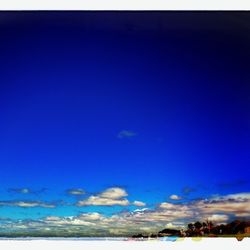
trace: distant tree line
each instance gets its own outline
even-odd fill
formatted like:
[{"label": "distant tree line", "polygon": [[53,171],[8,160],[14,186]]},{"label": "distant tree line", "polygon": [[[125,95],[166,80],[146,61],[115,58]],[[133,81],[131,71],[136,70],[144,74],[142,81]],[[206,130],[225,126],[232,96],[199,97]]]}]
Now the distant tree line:
[{"label": "distant tree line", "polygon": [[179,229],[172,229],[167,228],[160,231],[156,234],[146,235],[140,234],[134,235],[131,237],[136,238],[143,238],[154,237],[152,238],[168,236],[189,237],[195,237],[204,236],[213,237],[227,235],[237,235],[242,234],[248,236],[250,236],[250,221],[243,221],[237,220],[230,222],[232,223],[215,225],[212,221],[206,221],[202,222],[198,221],[194,223],[190,223],[187,225],[187,229],[177,230]]}]

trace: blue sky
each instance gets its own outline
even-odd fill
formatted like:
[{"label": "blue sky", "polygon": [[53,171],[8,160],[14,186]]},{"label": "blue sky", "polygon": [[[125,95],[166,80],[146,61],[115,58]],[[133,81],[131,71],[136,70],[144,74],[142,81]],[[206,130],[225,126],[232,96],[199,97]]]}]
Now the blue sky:
[{"label": "blue sky", "polygon": [[[73,12],[4,13],[0,14],[1,53],[0,96],[0,164],[1,168],[0,183],[0,216],[12,220],[21,219],[39,219],[49,216],[77,216],[82,213],[96,213],[109,216],[143,208],[156,210],[164,207],[164,202],[184,206],[200,199],[216,199],[210,197],[220,197],[226,201],[231,194],[240,199],[249,193],[249,71],[248,63],[250,58],[248,28],[249,16],[242,13],[173,13],[153,12],[149,13]],[[214,211],[205,211],[210,216],[219,214],[232,219],[236,213],[235,209],[226,215],[216,207]],[[95,205],[96,199],[100,202],[107,202],[105,195],[116,194],[111,205]],[[81,194],[68,194],[68,189],[81,189]],[[85,203],[93,196],[92,205],[79,206],[79,201]]]}]

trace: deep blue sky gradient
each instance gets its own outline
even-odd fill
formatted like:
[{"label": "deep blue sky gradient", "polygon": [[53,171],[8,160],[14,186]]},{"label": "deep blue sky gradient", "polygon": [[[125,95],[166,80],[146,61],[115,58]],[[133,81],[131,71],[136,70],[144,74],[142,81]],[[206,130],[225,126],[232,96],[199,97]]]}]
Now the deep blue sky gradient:
[{"label": "deep blue sky gradient", "polygon": [[[48,188],[40,197],[48,201],[64,199],[69,201],[74,199],[65,195],[64,190],[71,188],[82,188],[89,192],[99,192],[108,187],[117,186],[125,187],[131,200],[141,200],[150,204],[164,201],[173,193],[181,195],[184,187],[193,187],[196,191],[188,196],[194,198],[205,197],[216,193],[225,194],[250,191],[250,183],[243,180],[249,180],[249,117],[250,41],[248,21],[250,17],[233,13],[179,13],[175,12],[163,13],[78,12],[26,12],[12,13],[0,13],[0,168],[0,192],[2,200],[17,199],[25,195],[19,194],[9,196],[8,188],[28,187],[33,189]],[[118,133],[124,130],[133,131],[137,135],[127,138],[118,138]],[[79,208],[57,208],[59,214],[69,214]],[[40,210],[45,214],[48,209],[33,208],[29,210],[30,215]],[[1,208],[3,213],[11,214],[11,208]],[[223,185],[223,183],[236,183],[242,180],[242,185]],[[97,208],[108,213],[112,208]]]}]

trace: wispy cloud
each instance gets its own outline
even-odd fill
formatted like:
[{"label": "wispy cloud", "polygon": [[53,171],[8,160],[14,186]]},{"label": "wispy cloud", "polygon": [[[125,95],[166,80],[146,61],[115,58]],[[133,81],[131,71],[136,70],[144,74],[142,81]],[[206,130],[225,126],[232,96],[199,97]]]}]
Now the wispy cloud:
[{"label": "wispy cloud", "polygon": [[28,188],[11,188],[7,190],[9,191],[7,192],[19,193],[24,194],[28,194],[32,193],[30,189]]},{"label": "wispy cloud", "polygon": [[66,193],[70,195],[84,195],[86,193],[83,189],[79,188],[75,189],[70,189],[66,190]]},{"label": "wispy cloud", "polygon": [[223,213],[232,214],[237,217],[250,217],[250,193],[239,193],[235,194],[232,194],[223,196],[217,195],[212,197],[212,198],[199,201],[197,201],[195,205],[197,206],[202,213],[210,213],[219,212]]},{"label": "wispy cloud", "polygon": [[137,136],[137,133],[134,132],[129,130],[123,130],[119,132],[117,136],[119,139],[128,138],[134,137]]},{"label": "wispy cloud", "polygon": [[10,200],[12,201],[0,201],[0,206],[12,206],[26,208],[36,207],[51,208],[55,208],[56,206],[56,204],[52,203],[48,203],[40,201],[16,201]]}]

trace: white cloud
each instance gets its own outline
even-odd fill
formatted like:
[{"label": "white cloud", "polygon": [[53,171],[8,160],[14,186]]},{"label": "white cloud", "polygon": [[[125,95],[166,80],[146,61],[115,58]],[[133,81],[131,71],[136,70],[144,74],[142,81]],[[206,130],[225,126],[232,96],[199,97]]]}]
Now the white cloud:
[{"label": "white cloud", "polygon": [[113,187],[105,190],[97,195],[93,195],[84,200],[80,200],[77,204],[79,206],[87,206],[91,205],[100,206],[111,206],[116,205],[125,206],[129,205],[129,201],[125,198],[128,194],[127,193],[124,189],[117,187]]},{"label": "white cloud", "polygon": [[126,199],[120,199],[104,198],[97,196],[91,196],[85,200],[82,200],[77,203],[78,206],[88,206],[92,205],[97,206],[109,206],[118,205],[125,206],[129,205],[129,201]]},{"label": "white cloud", "polygon": [[216,223],[220,223],[227,222],[229,220],[229,216],[224,214],[213,214],[208,217],[207,218],[208,220],[213,222]]},{"label": "white cloud", "polygon": [[45,221],[59,221],[61,218],[57,216],[49,216],[45,218]]},{"label": "white cloud", "polygon": [[134,200],[133,205],[141,207],[139,206],[146,206],[146,203],[145,203],[141,201],[135,201]]},{"label": "white cloud", "polygon": [[222,196],[219,195],[213,196],[210,198],[192,202],[190,203],[175,204],[168,202],[164,202],[159,204],[159,208],[165,212],[159,211],[153,216],[156,217],[164,214],[170,218],[181,219],[190,218],[194,218],[194,220],[199,219],[197,218],[205,219],[209,218],[213,219],[215,223],[217,222],[224,222],[229,220],[231,216],[242,217],[250,217],[250,193],[239,193],[235,194],[231,194]]},{"label": "white cloud", "polygon": [[177,195],[173,194],[172,194],[169,198],[172,200],[180,200],[183,198]]},{"label": "white cloud", "polygon": [[94,226],[95,224],[89,221],[86,221],[81,219],[77,217],[57,217],[57,219],[54,218],[54,220],[50,218],[46,218],[44,221],[45,223],[53,225],[64,225],[77,226],[75,225],[82,226]]},{"label": "white cloud", "polygon": [[[47,227],[63,226],[67,227],[67,230],[70,230],[71,226],[85,226],[80,230],[88,230],[88,232],[96,232],[97,229],[100,232],[107,232],[111,233],[115,235],[128,234],[134,234],[140,232],[144,232],[155,233],[166,227],[166,224],[174,226],[180,228],[182,224],[173,222],[181,216],[181,211],[176,211],[176,213],[171,215],[167,211],[162,209],[158,210],[151,210],[144,208],[139,210],[139,209],[132,212],[125,212],[117,214],[110,216],[106,216],[99,213],[83,213],[77,216],[73,217],[48,217],[42,222],[46,224],[41,226],[49,228]],[[38,227],[38,225],[32,224],[32,226]]]},{"label": "white cloud", "polygon": [[109,188],[104,191],[98,195],[100,196],[98,197],[113,199],[119,199],[123,197],[128,196],[127,192],[123,189],[118,187],[111,187],[113,188]]},{"label": "white cloud", "polygon": [[94,221],[98,220],[102,218],[102,215],[100,213],[94,212],[92,213],[83,213],[78,216],[80,218],[78,219],[87,220]]},{"label": "white cloud", "polygon": [[160,204],[159,207],[165,209],[175,209],[177,205],[176,205],[172,203],[166,202],[164,202]]},{"label": "white cloud", "polygon": [[165,228],[174,229],[182,229],[186,227],[187,226],[183,223],[179,223],[181,222],[175,223],[170,222],[166,224],[165,227]]},{"label": "white cloud", "polygon": [[174,227],[173,223],[170,222],[166,224],[166,228],[173,228]]}]

